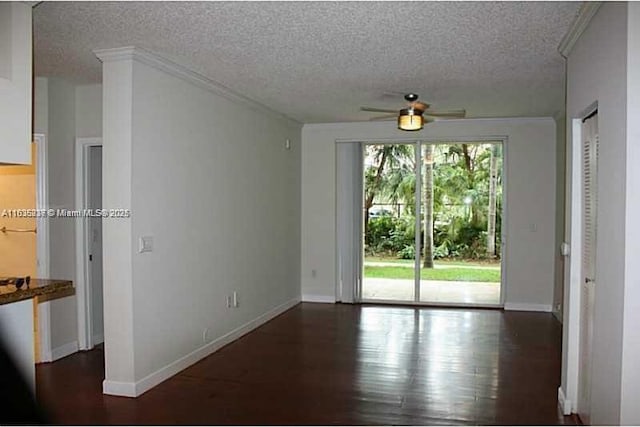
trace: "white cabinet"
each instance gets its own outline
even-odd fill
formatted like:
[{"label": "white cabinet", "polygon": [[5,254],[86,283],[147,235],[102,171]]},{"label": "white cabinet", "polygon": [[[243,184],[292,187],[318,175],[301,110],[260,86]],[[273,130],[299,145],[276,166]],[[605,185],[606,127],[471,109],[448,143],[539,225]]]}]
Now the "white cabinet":
[{"label": "white cabinet", "polygon": [[0,163],[12,163],[27,164],[31,162],[30,146],[32,130],[32,7],[31,3],[15,2],[0,2]]}]

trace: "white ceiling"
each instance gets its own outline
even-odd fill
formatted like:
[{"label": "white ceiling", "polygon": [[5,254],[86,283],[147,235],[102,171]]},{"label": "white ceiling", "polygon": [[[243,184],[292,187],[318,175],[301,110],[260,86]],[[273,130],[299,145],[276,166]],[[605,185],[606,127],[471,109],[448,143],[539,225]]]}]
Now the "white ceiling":
[{"label": "white ceiling", "polygon": [[403,105],[402,93],[413,91],[437,108],[466,108],[470,117],[551,116],[563,108],[563,60],[556,50],[582,3],[573,2],[43,2],[34,9],[35,75],[63,77],[79,83],[100,82],[101,64],[92,53],[93,49],[133,45],[146,48],[187,66],[243,95],[304,123],[367,120],[377,114],[358,111],[361,105],[396,109]]}]

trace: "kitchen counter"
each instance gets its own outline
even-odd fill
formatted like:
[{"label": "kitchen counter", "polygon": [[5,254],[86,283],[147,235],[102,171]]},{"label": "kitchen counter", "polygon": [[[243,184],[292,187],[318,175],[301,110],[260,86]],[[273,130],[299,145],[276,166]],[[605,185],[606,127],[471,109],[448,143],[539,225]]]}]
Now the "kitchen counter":
[{"label": "kitchen counter", "polygon": [[0,286],[0,305],[12,303],[32,298],[37,297],[39,302],[75,294],[74,293],[73,282],[66,280],[40,279],[31,279],[29,286],[23,285],[20,290],[13,285],[8,285]]}]

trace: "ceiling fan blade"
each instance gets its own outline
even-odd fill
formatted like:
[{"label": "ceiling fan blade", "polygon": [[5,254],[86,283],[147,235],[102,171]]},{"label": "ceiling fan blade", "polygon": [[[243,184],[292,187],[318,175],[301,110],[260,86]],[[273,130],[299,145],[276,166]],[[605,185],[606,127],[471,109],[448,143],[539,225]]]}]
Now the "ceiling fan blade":
[{"label": "ceiling fan blade", "polygon": [[434,111],[428,110],[424,111],[424,115],[427,116],[440,117],[447,118],[464,118],[466,115],[466,110],[462,109],[458,110],[454,110],[442,111],[432,110]]},{"label": "ceiling fan blade", "polygon": [[367,107],[360,107],[361,112],[362,111],[371,112],[391,113],[397,113],[398,111],[399,110],[391,109],[386,109]]},{"label": "ceiling fan blade", "polygon": [[430,105],[426,103],[420,101],[416,101],[412,103],[413,107],[418,110],[425,111],[429,108]]},{"label": "ceiling fan blade", "polygon": [[392,114],[374,117],[369,119],[371,121],[383,121],[388,120],[397,119],[398,115],[399,114],[396,113]]}]

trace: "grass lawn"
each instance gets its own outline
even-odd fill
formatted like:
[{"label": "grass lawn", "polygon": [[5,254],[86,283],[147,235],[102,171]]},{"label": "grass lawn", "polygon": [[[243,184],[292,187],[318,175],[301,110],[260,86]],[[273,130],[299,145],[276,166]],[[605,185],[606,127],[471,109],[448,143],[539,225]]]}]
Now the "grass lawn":
[{"label": "grass lawn", "polygon": [[[500,282],[500,270],[496,269],[480,269],[458,268],[452,266],[451,268],[431,269],[421,269],[421,280],[428,280],[457,281],[480,282]],[[365,266],[363,275],[367,278],[409,279],[414,279],[414,269],[403,267],[391,267]]]}]

